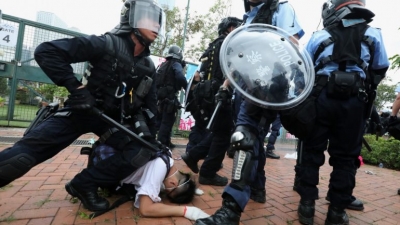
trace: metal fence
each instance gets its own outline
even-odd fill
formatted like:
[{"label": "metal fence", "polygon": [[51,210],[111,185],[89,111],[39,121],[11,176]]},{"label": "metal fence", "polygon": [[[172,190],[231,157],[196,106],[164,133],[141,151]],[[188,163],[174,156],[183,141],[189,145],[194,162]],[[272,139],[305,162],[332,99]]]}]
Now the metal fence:
[{"label": "metal fence", "polygon": [[[40,43],[57,39],[68,38],[86,35],[80,33],[51,26],[7,15],[3,15],[2,21],[3,29],[0,33],[0,126],[27,127],[32,119],[34,118],[39,107],[43,104],[59,100],[58,96],[49,96],[41,90],[47,84],[47,89],[51,89],[53,83],[42,71],[34,59],[34,52],[36,48]],[[78,63],[72,65],[74,72],[77,77],[81,77],[84,71],[85,63]]]}]

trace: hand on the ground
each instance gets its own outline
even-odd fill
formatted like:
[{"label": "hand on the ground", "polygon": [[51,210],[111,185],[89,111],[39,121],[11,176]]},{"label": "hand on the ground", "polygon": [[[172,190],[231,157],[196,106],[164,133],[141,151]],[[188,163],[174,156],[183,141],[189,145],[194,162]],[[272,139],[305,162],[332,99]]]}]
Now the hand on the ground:
[{"label": "hand on the ground", "polygon": [[200,209],[196,207],[192,206],[185,206],[185,208],[184,217],[190,220],[195,220],[208,217],[211,215],[209,215]]}]

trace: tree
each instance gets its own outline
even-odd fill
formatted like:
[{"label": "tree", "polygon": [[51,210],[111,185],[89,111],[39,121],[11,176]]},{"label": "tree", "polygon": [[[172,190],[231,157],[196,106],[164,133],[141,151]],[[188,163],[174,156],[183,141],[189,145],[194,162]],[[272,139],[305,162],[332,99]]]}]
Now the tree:
[{"label": "tree", "polygon": [[3,77],[0,77],[0,96],[6,96],[8,94],[9,90],[7,83],[7,78]]},{"label": "tree", "polygon": [[178,7],[174,7],[173,9],[163,8],[166,15],[166,20],[165,37],[162,41],[161,38],[157,38],[155,42],[151,46],[151,51],[153,55],[159,56],[163,56],[167,50],[169,46],[174,45],[178,46],[183,47],[184,40],[187,41],[189,41],[191,37],[201,31],[202,27],[202,23],[201,18],[195,15],[188,17],[188,25],[187,34],[191,34],[186,36],[186,40],[184,38],[185,14],[181,13]]},{"label": "tree", "polygon": [[386,104],[388,103],[392,103],[396,97],[395,92],[396,85],[390,85],[385,81],[391,81],[390,79],[386,78],[383,82],[378,85],[377,90],[377,95],[374,103],[377,109],[377,111],[381,111]]},{"label": "tree", "polygon": [[176,45],[183,47],[183,43],[189,43],[195,41],[197,42],[189,46],[185,46],[185,51],[184,55],[186,59],[190,59],[193,61],[198,61],[199,52],[204,52],[210,42],[214,40],[217,36],[217,27],[222,18],[226,17],[230,14],[228,6],[231,4],[231,0],[217,0],[211,8],[210,8],[208,13],[204,15],[198,15],[196,11],[188,15],[187,22],[187,30],[184,38],[184,32],[187,8],[181,13],[178,7],[172,9],[164,8],[164,11],[166,15],[166,38],[162,41],[159,37],[151,46],[152,55],[163,56],[167,49],[171,45]]},{"label": "tree", "polygon": [[191,44],[188,49],[185,53],[186,57],[192,59],[193,61],[197,61],[199,57],[199,53],[204,52],[207,48],[209,43],[216,39],[218,35],[217,29],[219,24],[222,19],[230,15],[230,7],[226,7],[231,5],[231,0],[217,0],[214,4],[209,10],[207,14],[203,15],[196,16],[197,21],[201,21],[201,24],[189,23],[188,24],[189,27],[193,26],[197,26],[202,29],[200,29],[200,34],[199,41],[195,44]]}]

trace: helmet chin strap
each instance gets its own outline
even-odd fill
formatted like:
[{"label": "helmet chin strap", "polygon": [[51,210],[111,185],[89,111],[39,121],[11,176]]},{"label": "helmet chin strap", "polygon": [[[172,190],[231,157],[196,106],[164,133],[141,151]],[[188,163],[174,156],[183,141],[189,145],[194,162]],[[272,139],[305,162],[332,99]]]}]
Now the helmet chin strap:
[{"label": "helmet chin strap", "polygon": [[145,40],[136,27],[135,29],[134,27],[133,31],[139,42],[144,46],[150,46],[151,43]]},{"label": "helmet chin strap", "polygon": [[256,7],[261,4],[265,2],[260,1],[258,2],[250,2],[249,0],[245,0],[249,3],[250,6],[255,7]]}]

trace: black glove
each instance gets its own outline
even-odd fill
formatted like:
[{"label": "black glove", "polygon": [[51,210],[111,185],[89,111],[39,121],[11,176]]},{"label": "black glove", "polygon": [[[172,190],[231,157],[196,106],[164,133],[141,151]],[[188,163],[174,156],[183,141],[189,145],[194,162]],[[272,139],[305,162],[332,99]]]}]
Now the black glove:
[{"label": "black glove", "polygon": [[218,91],[218,92],[215,96],[215,101],[217,105],[219,101],[220,102],[222,103],[222,106],[230,106],[231,104],[232,97],[232,93],[228,90],[230,89],[221,86]]},{"label": "black glove", "polygon": [[79,88],[74,90],[68,97],[68,104],[72,109],[81,110],[89,110],[93,108],[95,104],[95,99],[91,94],[86,87],[82,87],[84,88]]}]

